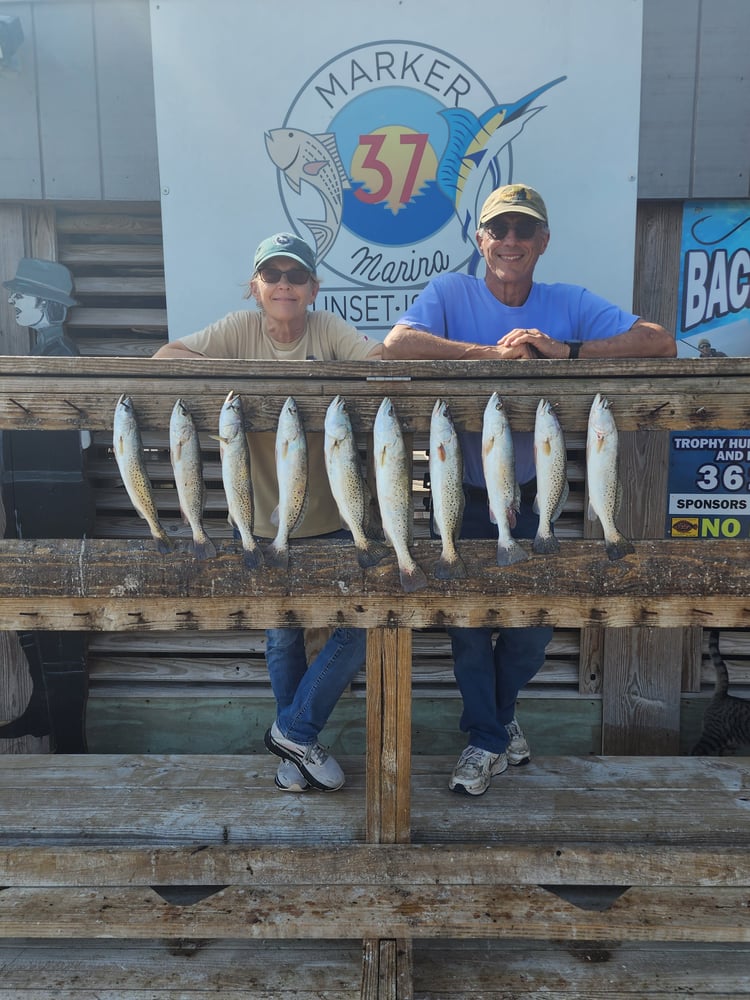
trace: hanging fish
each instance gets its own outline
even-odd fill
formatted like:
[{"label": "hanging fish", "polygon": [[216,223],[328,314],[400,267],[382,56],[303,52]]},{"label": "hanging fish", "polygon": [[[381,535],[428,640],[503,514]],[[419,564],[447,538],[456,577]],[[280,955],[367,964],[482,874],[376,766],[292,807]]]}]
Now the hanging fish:
[{"label": "hanging fish", "polygon": [[428,582],[424,572],[415,561],[409,549],[413,533],[413,520],[410,458],[407,453],[399,420],[391,400],[387,396],[381,403],[376,416],[373,431],[373,444],[376,486],[383,528],[387,539],[396,552],[402,588],[407,592],[413,592],[426,586]]},{"label": "hanging fish", "polygon": [[534,552],[543,554],[559,551],[559,542],[554,534],[553,523],[560,515],[569,494],[566,451],[562,430],[556,415],[548,401],[541,399],[537,407],[534,436],[534,449],[537,483],[537,495],[533,509],[539,514],[539,525],[532,547]]},{"label": "hanging fish", "polygon": [[362,472],[359,456],[350,420],[343,397],[337,394],[328,406],[324,426],[324,448],[325,464],[331,491],[342,519],[352,534],[359,565],[363,568],[373,566],[388,554],[388,547],[367,535],[372,497]]},{"label": "hanging fish", "polygon": [[214,544],[205,531],[202,519],[205,495],[200,444],[199,437],[190,410],[182,399],[178,398],[174,405],[170,419],[169,435],[170,447],[170,460],[174,471],[176,488],[183,518],[192,530],[194,553],[198,560],[213,557],[217,554]]},{"label": "hanging fish", "polygon": [[160,522],[145,461],[141,436],[131,396],[122,393],[116,405],[113,424],[113,450],[123,483],[133,506],[137,512],[147,523],[161,553],[167,553],[173,546]]},{"label": "hanging fish", "polygon": [[528,554],[511,534],[520,506],[520,488],[516,478],[514,446],[510,424],[502,400],[497,392],[493,392],[485,408],[483,419],[482,442],[482,460],[490,511],[490,520],[498,525],[497,566],[508,566],[528,558]]},{"label": "hanging fish", "polygon": [[293,397],[288,397],[282,408],[277,429],[275,448],[277,478],[279,493],[279,504],[272,516],[277,518],[278,529],[275,538],[266,550],[266,560],[269,565],[286,569],[288,565],[289,551],[289,537],[302,520],[306,511],[308,495],[308,462],[307,443],[298,408]]},{"label": "hanging fish", "polygon": [[230,390],[223,404],[219,420],[219,437],[222,478],[227,501],[229,522],[239,533],[242,542],[244,564],[249,569],[256,569],[264,563],[263,554],[253,534],[254,522],[254,499],[251,475],[251,463],[242,405],[240,396]]},{"label": "hanging fish", "polygon": [[429,440],[429,467],[434,526],[442,541],[442,550],[434,570],[437,579],[461,579],[467,576],[466,566],[456,547],[461,528],[465,500],[463,489],[463,459],[459,439],[447,403],[438,398],[432,411]]},{"label": "hanging fish", "polygon": [[588,493],[588,519],[593,520],[598,518],[603,528],[606,552],[610,560],[617,560],[634,551],[634,546],[617,528],[615,522],[621,506],[622,489],[618,474],[618,432],[609,401],[597,393],[591,406],[588,423],[586,450],[586,470]]}]

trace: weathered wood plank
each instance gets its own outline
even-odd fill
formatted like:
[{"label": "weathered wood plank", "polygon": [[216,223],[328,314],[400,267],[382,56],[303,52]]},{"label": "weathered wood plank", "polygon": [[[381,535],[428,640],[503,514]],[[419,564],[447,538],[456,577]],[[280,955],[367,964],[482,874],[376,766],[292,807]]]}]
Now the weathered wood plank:
[{"label": "weathered wood plank", "polygon": [[138,887],[76,888],[6,888],[0,891],[0,936],[55,938],[78,937],[171,938],[319,938],[323,927],[327,937],[400,938],[440,937],[558,939],[644,941],[750,942],[746,888],[630,888],[604,912],[582,909],[539,886],[423,886],[406,894],[391,885],[373,887],[285,887],[281,890],[229,886],[193,905],[172,905],[151,889]]},{"label": "weathered wood plank", "polygon": [[[532,558],[508,568],[496,567],[492,542],[464,541],[461,546],[470,577],[457,583],[431,578],[428,587],[412,595],[401,592],[394,558],[364,572],[357,564],[353,547],[345,542],[313,542],[292,546],[289,571],[266,570],[252,575],[243,566],[236,543],[220,544],[218,557],[199,563],[184,544],[168,556],[157,556],[153,542],[117,542],[99,539],[6,540],[0,544],[0,627],[81,630],[258,628],[292,623],[313,626],[401,627],[414,628],[452,624],[495,625],[549,624],[579,627],[587,623],[612,627],[696,625],[746,626],[750,612],[750,580],[745,541],[646,540],[637,543],[634,555],[610,564],[600,542],[562,541],[559,555]],[[430,575],[440,549],[438,542],[423,540],[412,546],[416,558]]]},{"label": "weathered wood plank", "polygon": [[293,391],[309,430],[321,430],[328,403],[340,391],[347,395],[356,432],[370,431],[382,396],[391,395],[407,431],[427,431],[435,398],[445,394],[448,383],[453,417],[462,428],[480,430],[484,403],[498,384],[503,385],[514,430],[532,430],[539,397],[544,396],[555,404],[565,432],[585,431],[592,398],[599,390],[611,399],[620,430],[706,429],[750,426],[750,366],[747,359],[666,359],[659,361],[578,362],[573,367],[561,361],[487,362],[384,362],[379,364],[351,362],[157,361],[147,358],[1,358],[0,363],[0,426],[21,429],[111,429],[115,403],[124,390],[133,396],[142,430],[166,430],[174,399],[180,395],[190,401],[198,428],[214,433],[218,414],[229,387],[243,395],[250,429],[274,431],[283,400]]},{"label": "weathered wood plank", "polygon": [[329,885],[343,886],[388,884],[405,890],[425,885],[474,885],[535,884],[593,886],[639,885],[738,887],[750,885],[750,856],[746,847],[727,847],[719,843],[713,853],[699,847],[658,844],[600,844],[559,840],[560,846],[516,843],[428,845],[349,845],[232,847],[209,845],[178,847],[145,845],[141,847],[61,846],[0,846],[0,876],[3,884],[19,887],[110,886],[206,886],[229,884],[242,886]]}]

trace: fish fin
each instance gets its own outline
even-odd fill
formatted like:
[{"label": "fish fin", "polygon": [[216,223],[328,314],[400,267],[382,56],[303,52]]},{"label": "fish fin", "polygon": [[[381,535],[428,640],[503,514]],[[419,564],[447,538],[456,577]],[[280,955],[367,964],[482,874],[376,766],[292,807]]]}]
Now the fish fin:
[{"label": "fish fin", "polygon": [[321,220],[312,220],[302,219],[301,221],[309,228],[313,236],[316,247],[316,259],[320,260],[323,255],[322,251],[327,248],[333,243],[335,235],[333,228],[325,223]]},{"label": "fish fin", "polygon": [[623,493],[622,484],[619,478],[616,483],[616,488],[613,512],[613,517],[617,519],[621,508]]},{"label": "fish fin", "polygon": [[566,480],[557,505],[551,516],[550,520],[553,522],[557,520],[560,516],[568,499],[569,493],[569,482]]},{"label": "fish fin", "polygon": [[265,562],[268,566],[288,570],[289,554],[288,544],[284,544],[274,541],[268,547],[265,552]]},{"label": "fish fin", "polygon": [[158,551],[162,554],[166,554],[172,551],[173,547],[170,539],[163,532],[160,534],[154,534],[153,536],[157,544]]},{"label": "fish fin", "polygon": [[532,543],[532,548],[535,553],[540,554],[552,554],[558,552],[560,548],[559,541],[552,532],[548,537],[537,534]]},{"label": "fish fin", "polygon": [[335,133],[324,133],[315,136],[322,144],[330,156],[338,174],[341,184],[344,189],[351,189],[351,183],[344,167],[338,147]]},{"label": "fish fin", "polygon": [[617,560],[635,551],[634,545],[626,538],[618,532],[616,536],[605,542],[606,551],[608,558],[612,561]]},{"label": "fish fin", "polygon": [[463,579],[467,578],[468,574],[465,564],[462,558],[458,555],[452,560],[447,559],[441,554],[436,563],[434,569],[434,574],[437,579],[446,580],[459,579]]},{"label": "fish fin", "polygon": [[254,570],[260,568],[264,563],[264,555],[260,547],[257,544],[252,547],[243,547],[243,563],[246,568],[250,570]]},{"label": "fish fin", "polygon": [[357,550],[357,561],[360,567],[364,569],[374,566],[384,558],[390,554],[390,550],[388,546],[378,541],[374,540],[368,539],[365,545]]},{"label": "fish fin", "polygon": [[278,504],[273,510],[270,515],[270,522],[277,528],[279,524],[279,509]]},{"label": "fish fin", "polygon": [[302,171],[307,175],[316,176],[326,166],[327,162],[326,160],[320,160],[318,161],[310,161],[304,164]]},{"label": "fish fin", "polygon": [[296,194],[300,194],[301,190],[301,185],[297,182],[293,180],[286,174],[284,174],[286,180],[289,185]]},{"label": "fish fin", "polygon": [[217,555],[215,546],[212,540],[207,535],[205,537],[194,542],[194,554],[196,559],[203,560],[209,558],[213,558]]},{"label": "fish fin", "polygon": [[598,516],[593,506],[589,500],[587,508],[587,519],[592,522],[597,520]]},{"label": "fish fin", "polygon": [[506,544],[498,542],[496,562],[498,566],[508,566],[528,559],[529,555],[516,540],[512,540]]},{"label": "fish fin", "polygon": [[421,589],[428,585],[427,577],[421,568],[416,563],[413,569],[407,568],[399,568],[399,574],[402,588],[406,593],[411,593]]}]

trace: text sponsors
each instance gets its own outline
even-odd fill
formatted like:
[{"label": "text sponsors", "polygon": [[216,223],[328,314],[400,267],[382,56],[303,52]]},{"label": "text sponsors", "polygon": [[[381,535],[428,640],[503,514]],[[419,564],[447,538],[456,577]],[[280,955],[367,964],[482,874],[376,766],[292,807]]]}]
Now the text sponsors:
[{"label": "text sponsors", "polygon": [[707,435],[673,432],[670,436],[670,454],[666,535],[670,537],[695,538],[750,538],[750,431],[726,431]]}]

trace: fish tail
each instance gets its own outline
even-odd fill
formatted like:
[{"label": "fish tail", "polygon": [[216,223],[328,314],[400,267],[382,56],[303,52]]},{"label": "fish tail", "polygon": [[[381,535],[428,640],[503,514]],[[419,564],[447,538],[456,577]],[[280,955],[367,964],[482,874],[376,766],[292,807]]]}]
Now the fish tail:
[{"label": "fish tail", "polygon": [[402,588],[406,593],[411,593],[421,589],[428,585],[428,581],[426,576],[422,569],[414,562],[413,566],[409,566],[399,567],[399,575]]},{"label": "fish tail", "polygon": [[434,574],[437,579],[445,580],[460,579],[465,579],[468,575],[464,561],[458,553],[448,556],[441,552],[434,568]]},{"label": "fish tail", "polygon": [[256,570],[263,566],[265,560],[263,552],[259,546],[256,544],[251,546],[244,545],[243,550],[243,563],[246,568],[250,570]]},{"label": "fish tail", "polygon": [[158,551],[162,554],[166,554],[172,551],[173,547],[172,543],[162,528],[156,528],[152,530],[152,536],[156,541]]},{"label": "fish tail", "polygon": [[538,532],[532,543],[532,548],[535,553],[540,554],[552,554],[560,550],[560,544],[553,532],[546,534],[542,534]]},{"label": "fish tail", "polygon": [[634,545],[618,531],[616,534],[605,541],[606,552],[609,559],[613,561],[617,560],[635,551]]},{"label": "fish tail", "polygon": [[267,565],[275,568],[288,569],[289,555],[288,543],[274,541],[268,547],[265,552],[265,561]]},{"label": "fish tail", "polygon": [[195,558],[201,560],[215,557],[217,553],[213,542],[205,533],[195,538],[193,546]]},{"label": "fish tail", "polygon": [[509,566],[529,558],[528,554],[520,544],[514,538],[507,542],[502,541],[498,541],[497,552],[497,566]]},{"label": "fish tail", "polygon": [[390,554],[388,546],[378,541],[372,540],[367,540],[364,544],[358,547],[357,552],[357,561],[360,567],[364,569],[374,566],[384,558]]}]

